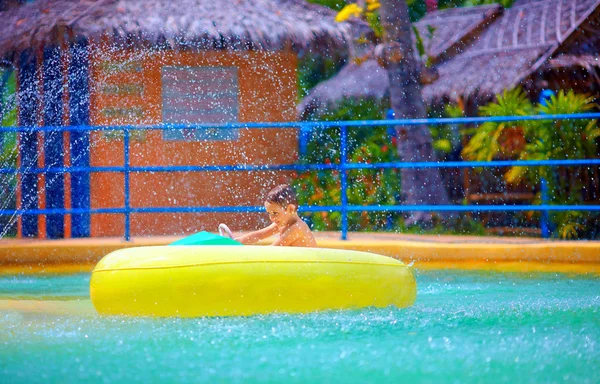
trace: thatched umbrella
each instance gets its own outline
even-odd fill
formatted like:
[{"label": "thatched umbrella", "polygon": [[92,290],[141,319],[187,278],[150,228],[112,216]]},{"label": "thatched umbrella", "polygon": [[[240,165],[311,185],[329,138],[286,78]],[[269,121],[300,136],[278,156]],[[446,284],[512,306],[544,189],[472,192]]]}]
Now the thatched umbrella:
[{"label": "thatched umbrella", "polygon": [[335,13],[329,9],[300,0],[181,0],[175,1],[153,0],[38,0],[0,13],[2,24],[0,31],[0,56],[16,51],[58,43],[62,38],[71,39],[110,37],[117,42],[158,44],[173,48],[226,49],[251,49],[274,50],[287,47],[295,50],[308,47],[325,49],[346,45],[349,28],[349,23],[334,23]]}]

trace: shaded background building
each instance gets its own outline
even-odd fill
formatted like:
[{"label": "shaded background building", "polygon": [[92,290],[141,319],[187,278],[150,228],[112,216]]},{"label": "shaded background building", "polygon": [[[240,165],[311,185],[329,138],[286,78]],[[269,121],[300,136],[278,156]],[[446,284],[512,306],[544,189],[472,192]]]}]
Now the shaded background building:
[{"label": "shaded background building", "polygon": [[[40,126],[87,125],[100,126],[287,121],[295,121],[297,98],[296,60],[298,49],[328,49],[345,45],[348,25],[333,22],[335,13],[325,8],[296,0],[211,1],[71,0],[41,0],[10,8],[1,14],[0,53],[16,69],[18,82],[18,124],[25,127]],[[297,130],[251,129],[221,130],[187,130],[166,131],[131,131],[130,166],[268,164],[291,164],[297,160]],[[285,173],[257,172],[166,172],[130,174],[131,207],[174,206],[261,205],[264,194],[274,185],[289,180]],[[103,173],[78,171],[65,174],[49,171],[44,174],[26,173],[20,178],[17,200],[21,208],[103,208],[124,206],[124,175],[120,172]],[[26,131],[19,136],[19,167],[24,168],[49,167],[124,166],[123,131],[63,132],[40,132]],[[124,228],[123,214],[103,214],[45,215],[22,215],[18,232],[25,237],[36,236],[49,238],[122,235]],[[263,223],[261,214],[139,213],[131,216],[131,235],[177,234],[207,228],[215,231],[218,222],[228,222],[236,229],[248,229]]]}]

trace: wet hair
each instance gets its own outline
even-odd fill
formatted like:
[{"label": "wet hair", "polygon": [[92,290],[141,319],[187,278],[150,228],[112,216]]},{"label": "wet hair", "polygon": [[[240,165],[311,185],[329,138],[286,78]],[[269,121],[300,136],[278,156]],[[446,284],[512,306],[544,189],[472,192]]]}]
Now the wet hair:
[{"label": "wet hair", "polygon": [[285,208],[290,204],[298,207],[297,197],[293,189],[289,185],[285,184],[281,184],[274,188],[267,194],[266,199],[267,202],[277,204]]}]

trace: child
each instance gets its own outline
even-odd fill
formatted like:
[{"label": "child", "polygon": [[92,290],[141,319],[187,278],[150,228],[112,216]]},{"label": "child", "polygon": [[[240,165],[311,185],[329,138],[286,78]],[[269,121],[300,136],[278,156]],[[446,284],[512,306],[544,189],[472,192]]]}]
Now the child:
[{"label": "child", "polygon": [[316,247],[317,245],[314,236],[306,223],[298,216],[297,211],[298,205],[296,195],[290,186],[284,184],[276,187],[267,194],[265,202],[265,207],[272,224],[267,227],[235,238],[235,239],[243,244],[251,244],[279,233],[279,238],[271,245],[276,246],[285,246]]}]

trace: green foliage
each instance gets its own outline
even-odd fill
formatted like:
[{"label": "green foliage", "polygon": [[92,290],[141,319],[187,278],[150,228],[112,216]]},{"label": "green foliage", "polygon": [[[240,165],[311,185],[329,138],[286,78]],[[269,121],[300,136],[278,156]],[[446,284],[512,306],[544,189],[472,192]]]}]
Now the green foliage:
[{"label": "green foliage", "polygon": [[381,23],[381,19],[379,15],[379,12],[366,12],[365,16],[366,20],[377,38],[381,38],[383,35],[383,27]]},{"label": "green foliage", "polygon": [[423,0],[407,0],[407,2],[409,13],[409,17],[411,22],[415,22],[422,18],[426,13],[426,8],[425,1]]},{"label": "green foliage", "polygon": [[[400,203],[401,176],[399,170],[391,169],[353,170],[348,172],[348,202],[352,205],[396,205]],[[348,162],[357,163],[374,163],[398,161],[395,139],[391,138],[386,127],[348,128]],[[341,205],[340,186],[340,174],[332,171],[309,171],[301,174],[295,179],[294,184],[301,205]],[[340,130],[336,128],[314,130],[308,146],[307,153],[299,161],[305,164],[338,164],[340,159],[339,154]],[[355,231],[390,230],[409,233],[424,233],[423,227],[417,226],[408,228],[404,226],[403,215],[399,213],[352,212],[348,214],[349,229]],[[320,119],[330,121],[380,119],[386,109],[387,102],[364,101],[359,103],[346,100],[337,108]],[[465,234],[484,235],[484,229],[482,225],[463,215],[459,218],[444,222],[437,221],[426,233]],[[341,226],[341,214],[337,212],[318,212],[303,214],[314,230],[339,230]],[[439,137],[445,137],[444,130],[439,129]]]},{"label": "green foliage", "polygon": [[442,9],[460,7],[467,7],[483,5],[488,4],[500,4],[505,8],[509,8],[513,4],[515,0],[439,0],[438,5],[439,8]]},{"label": "green foliage", "polygon": [[346,5],[351,2],[343,0],[307,0],[309,3],[316,4],[328,7],[334,10],[339,11]]},{"label": "green foliage", "polygon": [[[459,150],[461,145],[460,134],[459,129],[462,125],[452,124],[446,124],[442,125],[430,125],[429,128],[432,139],[432,145],[435,150],[436,156],[438,160],[450,160],[450,156]],[[430,111],[428,116],[431,118],[435,118],[446,117],[450,118],[455,117],[464,117],[462,109],[458,106],[447,104],[443,113]],[[454,157],[452,160],[456,160]]]},{"label": "green foliage", "polygon": [[[17,124],[15,98],[16,80],[15,80],[14,72],[10,74],[4,90],[0,89],[0,108],[2,108],[0,114],[2,117],[1,126],[16,126]],[[17,155],[16,146],[16,133],[4,133],[0,141],[3,145],[0,146],[0,165],[8,167],[12,167],[16,166]],[[4,73],[0,71],[0,78],[4,78]]]},{"label": "green foliage", "polygon": [[[480,160],[489,160],[499,157],[526,160],[574,159],[596,158],[598,154],[597,140],[600,136],[600,130],[596,120],[566,120],[544,120],[527,122],[485,123],[473,136],[462,152],[466,158]],[[525,180],[534,185],[540,185],[542,178],[546,181],[548,188],[548,204],[578,205],[583,203],[584,179],[597,177],[597,169],[576,167],[553,168],[549,167],[522,167],[512,167],[504,176],[508,183],[517,184]],[[576,94],[572,91],[560,91],[545,104],[532,105],[520,89],[505,92],[497,101],[481,108],[482,115],[489,116],[539,114],[571,114],[588,112],[597,108],[591,96]],[[556,227],[553,235],[563,238],[572,238],[596,236],[594,229],[599,215],[585,212],[568,211],[549,214]],[[535,203],[541,203],[542,196],[538,192]]]},{"label": "green foliage", "polygon": [[[466,159],[482,161],[489,161],[501,155],[502,158],[514,158],[522,149],[525,144],[525,134],[527,123],[523,122],[516,121],[512,122],[486,122],[476,129],[474,134],[461,153]],[[492,117],[495,116],[522,116],[530,114],[535,110],[524,91],[517,87],[516,89],[504,91],[502,95],[497,96],[497,102],[491,103],[480,108],[480,115]]]},{"label": "green foliage", "polygon": [[[396,170],[348,170],[348,203],[354,205],[396,204],[400,183],[400,173]],[[394,143],[388,134],[387,127],[374,127],[370,128],[348,128],[348,162],[357,163],[374,163],[395,161],[399,158],[396,153]],[[304,205],[341,205],[340,186],[340,176],[338,172],[328,171],[309,171],[299,175],[295,182],[295,187],[298,192],[299,204]],[[315,129],[308,145],[307,153],[299,161],[305,164],[340,164],[340,128],[330,128],[328,129]],[[356,103],[347,100],[342,102],[339,108],[322,117],[326,121],[347,120],[380,119],[385,109],[385,103],[370,101]],[[398,224],[400,214],[366,213],[349,213],[349,227],[353,230],[370,230],[385,229],[389,222]],[[338,212],[306,214],[314,230],[339,230],[341,225],[341,216]]]},{"label": "green foliage", "polygon": [[297,76],[298,76],[298,95],[301,100],[309,91],[311,89],[320,82],[328,79],[338,73],[345,63],[345,57],[341,56],[334,56],[326,57],[317,54],[307,53],[299,57]]},{"label": "green foliage", "polygon": [[[3,111],[1,125],[4,126],[16,126],[16,106],[14,102],[16,86],[15,72],[12,72],[7,79],[7,83],[3,92],[0,97],[2,97],[0,106],[1,104]],[[0,70],[0,77],[4,77],[5,74]]]},{"label": "green foliage", "polygon": [[433,222],[430,228],[425,229],[421,226],[416,225],[409,227],[404,227],[402,223],[399,232],[410,234],[449,235],[473,235],[482,236],[486,235],[486,230],[483,224],[479,221],[473,219],[466,215],[460,215],[460,216],[448,219],[442,220],[438,216],[434,216]]},{"label": "green foliage", "polygon": [[[426,54],[429,47],[425,47],[425,42],[418,29],[414,26],[412,26],[415,35],[417,51],[419,55],[422,62],[424,63],[425,67],[430,67],[432,64],[432,58]],[[432,27],[428,25],[427,28],[426,35],[427,41],[432,42],[434,33],[436,28]]]},{"label": "green foliage", "polygon": [[[0,126],[16,126],[15,88],[15,77],[13,71],[8,78],[4,88],[0,87],[0,104],[2,119]],[[0,133],[0,164],[0,168],[8,167],[12,168],[16,167],[17,161],[17,147],[16,133]],[[0,174],[0,210],[5,209],[14,209],[16,205],[15,195],[16,179],[13,175],[5,174]],[[10,216],[0,216],[0,237],[5,236],[9,237],[16,235],[16,226],[14,221]],[[0,70],[0,79],[5,79],[5,74]]]}]

